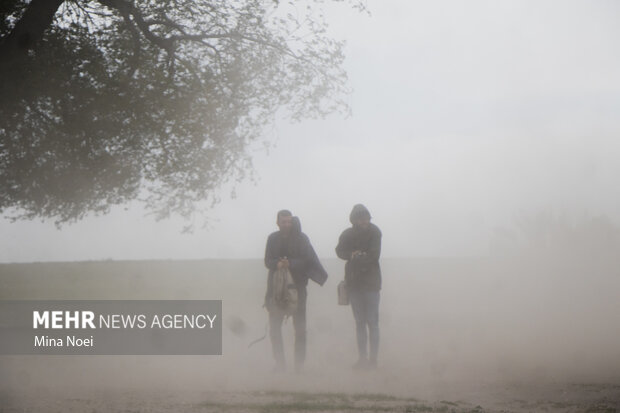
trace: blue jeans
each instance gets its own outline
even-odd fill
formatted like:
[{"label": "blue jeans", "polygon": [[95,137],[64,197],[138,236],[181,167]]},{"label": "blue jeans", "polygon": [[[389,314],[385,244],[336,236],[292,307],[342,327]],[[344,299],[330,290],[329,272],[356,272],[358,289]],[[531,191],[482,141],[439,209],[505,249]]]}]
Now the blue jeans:
[{"label": "blue jeans", "polygon": [[379,341],[379,328],[378,324],[379,318],[379,311],[380,291],[349,291],[349,298],[356,324],[357,342],[359,355],[360,359],[368,359],[367,341],[370,345],[370,360],[376,362],[378,353]]}]

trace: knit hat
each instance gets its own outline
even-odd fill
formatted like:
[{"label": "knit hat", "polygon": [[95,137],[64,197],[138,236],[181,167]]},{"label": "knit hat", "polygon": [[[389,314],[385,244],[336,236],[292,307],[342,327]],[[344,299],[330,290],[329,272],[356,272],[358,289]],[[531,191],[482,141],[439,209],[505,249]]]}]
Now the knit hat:
[{"label": "knit hat", "polygon": [[356,204],[353,208],[350,214],[350,222],[353,224],[354,219],[361,217],[366,217],[371,220],[371,216],[367,208],[362,204]]}]

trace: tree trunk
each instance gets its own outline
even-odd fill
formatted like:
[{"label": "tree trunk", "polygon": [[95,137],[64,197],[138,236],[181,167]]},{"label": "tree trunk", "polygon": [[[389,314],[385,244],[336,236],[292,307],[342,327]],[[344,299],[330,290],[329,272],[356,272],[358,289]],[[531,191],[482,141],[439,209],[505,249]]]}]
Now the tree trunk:
[{"label": "tree trunk", "polygon": [[0,62],[8,63],[14,59],[24,55],[30,50],[34,48],[36,44],[42,37],[46,29],[51,25],[54,16],[59,7],[66,0],[32,0],[28,6],[22,17],[16,24],[12,31],[5,38],[0,41]]}]

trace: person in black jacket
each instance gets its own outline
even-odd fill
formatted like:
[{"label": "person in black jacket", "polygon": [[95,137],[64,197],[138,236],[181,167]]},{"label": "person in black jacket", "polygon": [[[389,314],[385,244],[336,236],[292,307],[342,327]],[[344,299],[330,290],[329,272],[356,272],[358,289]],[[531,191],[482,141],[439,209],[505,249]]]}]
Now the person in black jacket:
[{"label": "person in black jacket", "polygon": [[[353,207],[350,217],[351,227],[347,229],[341,234],[336,251],[338,257],[347,261],[345,265],[345,279],[348,293],[356,325],[357,341],[359,358],[354,368],[376,368],[379,344],[379,307],[381,283],[381,272],[379,262],[381,247],[381,232],[378,227],[370,222],[371,216],[367,208],[363,204],[358,204]],[[366,346],[369,341],[370,354]]]},{"label": "person in black jacket", "polygon": [[281,329],[284,318],[284,314],[273,304],[272,284],[274,271],[284,268],[289,270],[294,281],[298,294],[298,306],[296,312],[292,315],[295,334],[295,369],[299,372],[304,364],[306,352],[306,315],[307,285],[309,277],[321,285],[327,280],[327,274],[321,264],[307,236],[301,230],[301,225],[297,217],[293,217],[291,212],[287,210],[280,210],[277,215],[277,223],[279,230],[269,235],[267,242],[265,254],[265,265],[269,270],[265,306],[269,312],[270,332],[273,353],[276,364],[276,371],[284,371],[286,367]]}]

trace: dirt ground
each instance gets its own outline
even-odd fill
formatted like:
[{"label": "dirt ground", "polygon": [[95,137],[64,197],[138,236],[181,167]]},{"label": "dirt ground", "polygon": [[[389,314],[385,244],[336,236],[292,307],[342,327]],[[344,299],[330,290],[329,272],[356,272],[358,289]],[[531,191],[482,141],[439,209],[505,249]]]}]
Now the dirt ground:
[{"label": "dirt ground", "polygon": [[[260,260],[220,261],[169,261],[14,264],[0,265],[0,299],[221,299],[223,303],[223,356],[0,356],[0,412],[258,412],[319,411],[332,412],[377,411],[412,412],[620,412],[620,278],[617,264],[602,267],[464,259],[460,260],[384,260],[384,285],[381,298],[381,345],[379,370],[359,373],[350,368],[356,358],[354,326],[350,308],[336,305],[336,286],[342,276],[342,264],[336,260],[324,262],[331,277],[323,287],[311,284],[308,293],[308,354],[304,372],[274,374],[269,340],[264,340],[248,349],[248,344],[265,333],[267,317],[262,305],[266,276]],[[293,344],[293,330],[290,322],[284,326],[285,344],[289,363]]]},{"label": "dirt ground", "polygon": [[[449,385],[445,384],[434,389],[436,395],[427,399],[415,396],[428,390],[417,392],[413,388],[410,396],[401,396],[380,392],[298,391],[287,391],[285,385],[278,390],[217,391],[162,388],[158,389],[100,388],[47,391],[41,389],[35,393],[14,391],[0,395],[0,412],[170,412],[329,412],[507,412],[620,412],[620,385],[590,384],[498,384],[474,385],[470,383]],[[297,381],[299,377],[287,377],[286,381]],[[440,397],[440,393],[447,397]]]}]

